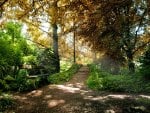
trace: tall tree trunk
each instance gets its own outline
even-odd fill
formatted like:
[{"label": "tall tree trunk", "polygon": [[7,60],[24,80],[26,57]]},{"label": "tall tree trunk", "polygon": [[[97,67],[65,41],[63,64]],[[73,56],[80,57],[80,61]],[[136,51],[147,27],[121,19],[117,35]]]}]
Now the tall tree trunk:
[{"label": "tall tree trunk", "polygon": [[131,74],[135,72],[135,65],[133,61],[133,55],[131,50],[127,50],[129,51],[126,51],[128,62],[128,67],[129,71]]},{"label": "tall tree trunk", "polygon": [[58,28],[56,23],[55,23],[52,25],[53,29],[53,49],[56,61],[55,62],[56,68],[56,72],[60,72],[60,62],[58,48],[58,37],[57,30]]},{"label": "tall tree trunk", "polygon": [[126,8],[125,16],[126,16],[125,22],[125,26],[122,26],[126,29],[124,30],[125,32],[125,36],[124,43],[125,41],[124,45],[125,45],[127,49],[125,50],[128,61],[128,68],[130,73],[134,73],[135,71],[135,65],[133,61],[133,48],[134,50],[133,46],[134,47],[131,40],[130,29],[130,23],[131,25],[129,18],[130,18],[129,13],[130,9],[130,5],[129,4]]},{"label": "tall tree trunk", "polygon": [[73,38],[73,45],[74,49],[73,58],[75,64],[76,62],[76,50],[75,37],[75,30],[73,34],[74,35]]}]

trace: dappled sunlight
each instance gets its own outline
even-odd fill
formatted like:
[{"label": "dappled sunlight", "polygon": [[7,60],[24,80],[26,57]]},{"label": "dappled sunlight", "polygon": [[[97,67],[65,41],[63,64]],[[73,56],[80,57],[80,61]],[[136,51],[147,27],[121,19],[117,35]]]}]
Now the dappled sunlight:
[{"label": "dappled sunlight", "polygon": [[112,109],[108,110],[104,110],[106,111],[103,113],[117,113],[113,110]]},{"label": "dappled sunlight", "polygon": [[57,106],[61,104],[64,104],[65,102],[65,100],[61,100],[63,99],[59,100],[49,100],[47,103],[49,108],[51,108]]},{"label": "dappled sunlight", "polygon": [[150,96],[148,95],[139,95],[140,97],[150,99]]},{"label": "dappled sunlight", "polygon": [[18,95],[14,96],[14,99],[23,100],[27,100],[27,97],[21,96],[16,96]]},{"label": "dappled sunlight", "polygon": [[52,95],[45,95],[44,99],[48,99],[52,98]]},{"label": "dappled sunlight", "polygon": [[77,93],[75,92],[80,91],[80,88],[69,87],[64,85],[57,85],[57,88],[63,90],[64,92]]},{"label": "dappled sunlight", "polygon": [[37,97],[42,95],[43,91],[39,90],[35,90],[31,92],[26,95],[29,96]]},{"label": "dappled sunlight", "polygon": [[133,96],[128,95],[124,95],[112,94],[113,95],[108,95],[108,97],[119,99],[123,99],[128,98]]},{"label": "dappled sunlight", "polygon": [[85,85],[82,83],[76,83],[74,84],[68,84],[65,86],[72,87],[81,88]]},{"label": "dappled sunlight", "polygon": [[82,83],[76,83],[76,87],[81,88],[85,85]]},{"label": "dappled sunlight", "polygon": [[113,94],[109,94],[111,95],[101,96],[93,97],[95,96],[89,96],[89,95],[84,97],[84,99],[86,99],[96,101],[100,100],[101,101],[105,101],[111,99],[109,98],[118,99],[124,99],[132,97],[131,95],[125,95]]},{"label": "dappled sunlight", "polygon": [[107,99],[109,97],[107,96],[99,96],[95,97],[91,96],[85,96],[84,99],[88,100],[99,101],[97,100],[103,101]]},{"label": "dappled sunlight", "polygon": [[80,90],[80,94],[82,95],[86,95],[84,94],[91,92],[87,90]]}]

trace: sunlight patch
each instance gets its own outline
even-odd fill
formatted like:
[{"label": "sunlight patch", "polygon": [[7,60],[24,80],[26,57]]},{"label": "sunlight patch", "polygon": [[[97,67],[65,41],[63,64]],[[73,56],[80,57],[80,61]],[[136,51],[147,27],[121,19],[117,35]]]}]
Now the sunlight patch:
[{"label": "sunlight patch", "polygon": [[141,97],[145,98],[150,99],[150,96],[146,95],[138,95]]},{"label": "sunlight patch", "polygon": [[22,96],[24,97],[20,96],[14,96],[15,99],[23,100],[27,100],[27,97]]},{"label": "sunlight patch", "polygon": [[124,99],[132,96],[128,95],[108,95],[108,97],[116,98],[120,99]]},{"label": "sunlight patch", "polygon": [[82,83],[78,83],[76,85],[78,88],[82,88],[84,84]]},{"label": "sunlight patch", "polygon": [[82,83],[78,83],[74,84],[68,84],[65,86],[72,87],[82,88],[84,84]]},{"label": "sunlight patch", "polygon": [[109,95],[105,96],[99,96],[95,97],[91,96],[87,96],[83,99],[87,99],[95,101],[100,100],[104,101],[109,99],[109,98],[122,99],[128,98],[132,96],[129,95]]},{"label": "sunlight patch", "polygon": [[75,93],[76,91],[80,91],[80,89],[78,88],[69,87],[62,85],[57,85],[58,89],[60,89],[64,91],[64,92],[68,92]]},{"label": "sunlight patch", "polygon": [[107,110],[103,113],[115,113],[115,111],[111,109],[112,110]]},{"label": "sunlight patch", "polygon": [[28,96],[36,96],[34,97],[41,96],[43,92],[44,91],[39,90],[35,90],[33,91],[29,93],[28,92]]},{"label": "sunlight patch", "polygon": [[90,96],[88,96],[83,99],[86,99],[93,100],[94,101],[107,99],[108,96],[100,96],[96,97]]},{"label": "sunlight patch", "polygon": [[46,99],[52,98],[52,95],[47,95],[43,98]]},{"label": "sunlight patch", "polygon": [[65,100],[52,100],[48,101],[48,107],[51,108],[61,104],[64,104],[65,102]]}]

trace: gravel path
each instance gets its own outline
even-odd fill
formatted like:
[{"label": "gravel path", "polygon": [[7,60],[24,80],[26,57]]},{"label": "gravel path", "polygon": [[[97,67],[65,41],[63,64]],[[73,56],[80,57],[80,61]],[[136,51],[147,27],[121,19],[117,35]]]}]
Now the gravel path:
[{"label": "gravel path", "polygon": [[[49,85],[33,91],[27,93],[21,94],[19,93],[14,95],[14,99],[15,99],[17,103],[16,106],[6,111],[5,113],[137,113],[137,112],[136,109],[137,107],[137,110],[141,110],[138,113],[148,113],[149,111],[150,105],[147,104],[143,106],[143,103],[136,101],[140,98],[149,99],[150,101],[150,96],[146,95],[135,95],[121,94],[117,94],[105,92],[101,92],[93,91],[87,88],[85,84],[89,71],[88,67],[84,66],[79,69],[78,73],[76,73],[70,81],[64,84],[58,85]],[[132,107],[135,111],[135,112],[131,111]]]}]

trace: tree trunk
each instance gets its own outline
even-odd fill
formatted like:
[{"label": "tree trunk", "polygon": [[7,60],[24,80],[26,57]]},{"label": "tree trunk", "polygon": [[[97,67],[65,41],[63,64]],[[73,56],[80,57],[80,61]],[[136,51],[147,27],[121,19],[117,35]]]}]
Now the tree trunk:
[{"label": "tree trunk", "polygon": [[73,41],[74,53],[73,57],[74,59],[74,63],[76,63],[76,49],[75,45],[76,47],[75,40],[75,30],[73,34],[74,36],[73,37]]},{"label": "tree trunk", "polygon": [[112,68],[111,73],[114,74],[119,74],[120,70],[120,66],[118,61],[115,59],[114,59],[112,63],[112,67],[110,68]]},{"label": "tree trunk", "polygon": [[58,28],[56,23],[55,23],[52,25],[53,29],[53,49],[56,61],[55,60],[56,72],[60,72],[60,62],[58,50],[58,37],[57,30]]},{"label": "tree trunk", "polygon": [[127,54],[128,63],[128,67],[129,71],[131,74],[135,72],[135,65],[133,61],[133,55],[131,50],[129,50],[125,53]]}]

